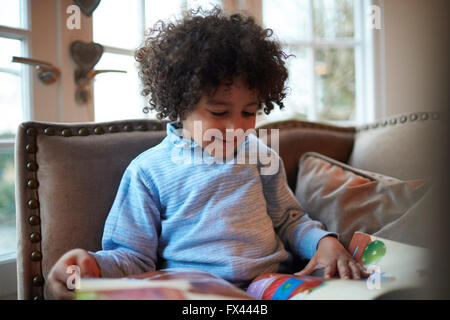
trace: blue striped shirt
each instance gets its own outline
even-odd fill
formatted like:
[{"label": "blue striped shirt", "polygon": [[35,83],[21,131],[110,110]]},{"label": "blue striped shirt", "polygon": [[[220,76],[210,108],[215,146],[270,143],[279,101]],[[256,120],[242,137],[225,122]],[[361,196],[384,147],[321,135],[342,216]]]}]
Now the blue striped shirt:
[{"label": "blue striped shirt", "polygon": [[103,250],[93,253],[104,277],[119,277],[167,268],[194,268],[212,273],[238,285],[249,282],[260,274],[271,272],[283,272],[292,267],[293,254],[309,260],[314,254],[319,240],[330,233],[323,230],[322,224],[309,218],[287,185],[285,170],[281,159],[276,152],[251,133],[238,148],[238,153],[243,152],[248,158],[251,144],[258,146],[258,153],[263,152],[272,156],[278,167],[276,174],[261,174],[262,162],[240,164],[235,161],[220,163],[201,161],[212,157],[193,141],[183,138],[174,121],[167,125],[167,135],[161,143],[143,152],[130,163],[124,173],[115,199],[105,224],[102,245]]}]

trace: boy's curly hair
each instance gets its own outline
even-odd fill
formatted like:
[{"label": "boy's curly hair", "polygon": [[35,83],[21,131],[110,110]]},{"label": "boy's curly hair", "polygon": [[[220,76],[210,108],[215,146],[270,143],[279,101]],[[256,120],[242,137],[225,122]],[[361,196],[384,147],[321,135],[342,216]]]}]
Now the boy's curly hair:
[{"label": "boy's curly hair", "polygon": [[282,102],[286,95],[285,82],[288,76],[284,60],[288,57],[281,49],[279,42],[269,39],[273,33],[271,29],[264,29],[257,25],[253,18],[237,14],[226,17],[218,6],[210,11],[200,9],[187,11],[182,20],[176,24],[159,21],[146,32],[146,37],[142,45],[135,53],[135,58],[139,65],[139,76],[143,84],[142,95],[148,98],[149,110],[156,110],[158,119],[168,118],[173,121],[179,118],[184,119],[187,114],[194,109],[203,94],[212,94],[219,86],[222,80],[231,80],[237,76],[242,76],[251,89],[256,89],[259,93],[259,109],[263,108],[267,115],[274,108],[273,102],[281,108],[285,107]]}]

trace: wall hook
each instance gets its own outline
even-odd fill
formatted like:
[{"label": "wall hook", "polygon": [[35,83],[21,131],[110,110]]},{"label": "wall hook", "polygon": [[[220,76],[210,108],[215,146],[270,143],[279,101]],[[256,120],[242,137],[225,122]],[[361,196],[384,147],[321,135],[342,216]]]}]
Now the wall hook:
[{"label": "wall hook", "polygon": [[77,65],[77,68],[74,74],[77,87],[75,94],[75,100],[80,104],[85,104],[89,101],[90,95],[90,90],[91,82],[97,74],[111,72],[115,72],[126,73],[126,71],[120,70],[114,70],[110,69],[106,70],[93,70],[94,66],[98,63],[103,53],[103,46],[97,43],[91,42],[92,43],[87,43],[80,41],[73,41],[70,48],[71,57]]},{"label": "wall hook", "polygon": [[28,64],[29,65],[35,65],[38,77],[43,83],[47,84],[51,84],[55,82],[59,79],[60,75],[59,69],[54,66],[50,63],[35,59],[12,56],[12,62]]}]

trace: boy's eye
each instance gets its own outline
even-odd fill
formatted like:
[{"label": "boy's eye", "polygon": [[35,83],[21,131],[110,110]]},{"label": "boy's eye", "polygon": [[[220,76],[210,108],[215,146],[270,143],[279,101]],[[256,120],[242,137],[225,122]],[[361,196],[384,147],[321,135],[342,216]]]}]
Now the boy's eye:
[{"label": "boy's eye", "polygon": [[220,116],[218,117],[223,116],[227,113],[226,111],[222,112],[216,112],[210,111],[211,114],[215,116]]},{"label": "boy's eye", "polygon": [[247,112],[243,111],[242,114],[244,117],[249,117],[256,116],[256,113],[252,112]]}]

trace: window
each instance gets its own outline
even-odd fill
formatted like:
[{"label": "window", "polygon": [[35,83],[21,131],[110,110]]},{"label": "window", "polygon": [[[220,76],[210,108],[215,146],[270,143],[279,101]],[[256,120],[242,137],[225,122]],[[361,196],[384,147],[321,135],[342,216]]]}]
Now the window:
[{"label": "window", "polygon": [[0,44],[1,49],[0,54],[0,108],[1,112],[0,123],[0,262],[15,255],[16,247],[14,180],[14,142],[18,125],[23,121],[29,118],[28,97],[28,85],[27,69],[23,65],[12,62],[12,56],[26,56],[29,38],[28,24],[27,19],[26,1],[14,1],[0,0]]},{"label": "window", "polygon": [[276,108],[269,116],[263,115],[262,121],[271,121],[289,118],[302,118],[311,121],[337,121],[341,123],[353,124],[369,120],[369,111],[364,106],[364,98],[366,94],[364,83],[365,67],[363,62],[364,46],[362,25],[363,13],[363,1],[347,0],[286,0],[280,1],[262,0],[263,21],[264,27],[273,29],[276,37],[281,41],[285,52],[293,55],[286,60],[289,73],[288,86],[291,92],[285,100],[285,110],[280,111]]},{"label": "window", "polygon": [[95,121],[105,121],[136,118],[157,118],[155,113],[144,114],[142,110],[147,105],[141,95],[137,67],[134,57],[134,51],[140,44],[143,38],[145,29],[151,26],[160,19],[164,20],[179,16],[183,10],[201,6],[206,9],[221,2],[217,0],[173,0],[169,1],[149,0],[130,0],[125,7],[121,1],[102,1],[93,14],[93,41],[104,46],[104,52],[95,69],[115,69],[127,71],[127,73],[107,73],[98,75],[95,80],[94,89]]}]

